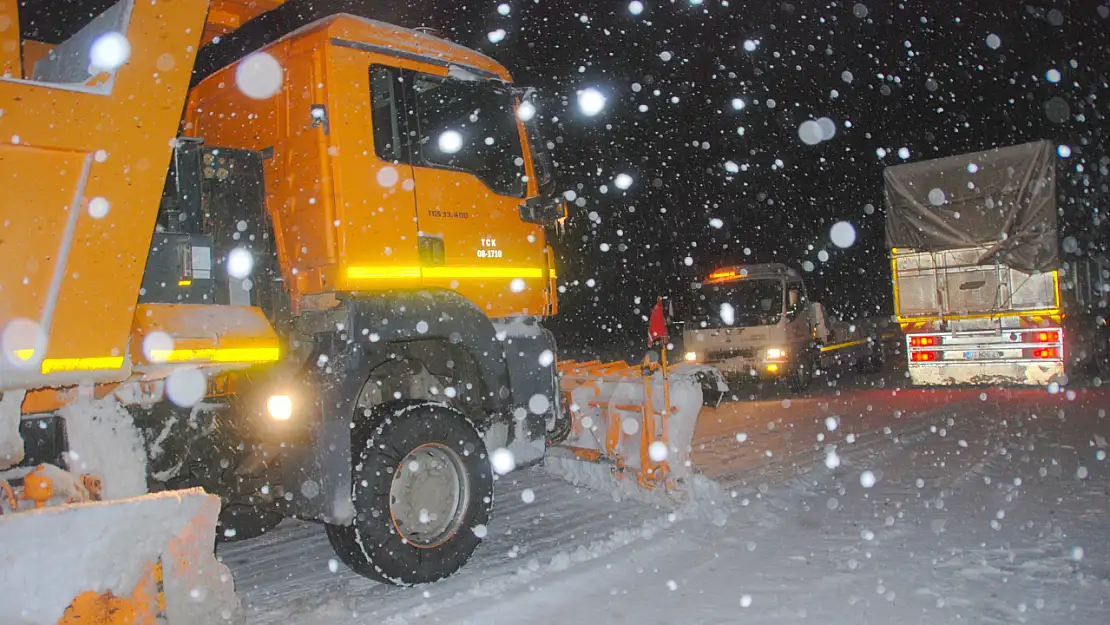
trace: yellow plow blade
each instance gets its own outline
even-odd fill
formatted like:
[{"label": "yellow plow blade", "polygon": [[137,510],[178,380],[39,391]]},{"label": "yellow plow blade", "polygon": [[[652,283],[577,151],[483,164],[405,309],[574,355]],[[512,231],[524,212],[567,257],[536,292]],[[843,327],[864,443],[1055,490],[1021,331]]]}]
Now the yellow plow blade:
[{"label": "yellow plow blade", "polygon": [[111,501],[63,505],[0,515],[0,593],[5,599],[0,608],[0,621],[8,625],[106,625],[111,624],[218,625],[242,623],[243,617],[228,568],[214,558],[215,528],[221,500],[196,488]]},{"label": "yellow plow blade", "polygon": [[666,372],[656,363],[634,366],[625,362],[577,361],[569,360],[558,363],[560,391],[570,412],[570,431],[565,440],[551,450],[545,463],[549,470],[577,484],[611,489],[613,478],[619,482],[617,490],[639,499],[646,492],[652,501],[679,495],[693,478],[689,455],[697,419],[704,405],[715,406],[729,389],[721,375],[714,367],[691,363],[682,363],[668,367]]}]

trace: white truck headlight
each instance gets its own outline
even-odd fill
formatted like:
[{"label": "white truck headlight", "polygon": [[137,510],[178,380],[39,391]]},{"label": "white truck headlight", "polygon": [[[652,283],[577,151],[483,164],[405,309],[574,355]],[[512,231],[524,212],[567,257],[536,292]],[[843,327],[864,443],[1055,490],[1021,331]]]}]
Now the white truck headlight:
[{"label": "white truck headlight", "polygon": [[689,351],[684,354],[684,359],[691,362],[697,360],[697,353],[693,351]]},{"label": "white truck headlight", "polygon": [[767,359],[771,360],[775,360],[783,358],[786,356],[786,350],[778,348],[769,348],[766,353]]},{"label": "white truck headlight", "polygon": [[281,421],[290,420],[292,413],[292,401],[290,395],[271,395],[267,402],[267,411],[270,417],[276,420]]}]

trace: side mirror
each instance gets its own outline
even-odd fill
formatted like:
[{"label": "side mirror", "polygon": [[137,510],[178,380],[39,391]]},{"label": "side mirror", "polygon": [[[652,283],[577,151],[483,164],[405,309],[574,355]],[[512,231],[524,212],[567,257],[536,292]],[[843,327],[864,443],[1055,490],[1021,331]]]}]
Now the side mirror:
[{"label": "side mirror", "polygon": [[802,312],[808,312],[808,304],[803,302],[799,302],[787,309],[786,316],[789,321],[794,321]]},{"label": "side mirror", "polygon": [[566,217],[567,213],[566,199],[561,196],[554,198],[546,198],[542,196],[528,198],[520,207],[520,218],[525,222],[545,224],[557,221]]}]

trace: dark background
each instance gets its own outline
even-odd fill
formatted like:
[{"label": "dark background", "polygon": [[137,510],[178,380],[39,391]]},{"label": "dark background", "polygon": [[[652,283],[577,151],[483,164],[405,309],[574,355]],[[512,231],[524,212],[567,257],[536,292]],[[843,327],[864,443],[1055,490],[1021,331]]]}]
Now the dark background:
[{"label": "dark background", "polygon": [[[604,353],[645,347],[647,315],[657,296],[684,293],[692,280],[718,264],[779,261],[798,267],[808,259],[816,268],[807,274],[812,294],[836,315],[892,314],[887,251],[883,242],[882,167],[900,162],[898,149],[908,148],[910,162],[1045,138],[1071,147],[1071,156],[1058,162],[1062,239],[1069,237],[1065,251],[1106,250],[1108,159],[1104,146],[1109,105],[1110,10],[1106,2],[918,1],[817,2],[645,0],[642,15],[631,15],[626,0],[507,0],[509,16],[499,15],[497,1],[449,0],[295,0],[203,51],[198,63],[199,76],[270,39],[324,15],[345,11],[410,27],[434,26],[449,39],[485,52],[509,68],[518,83],[538,87],[543,95],[541,113],[557,160],[560,185],[578,195],[563,233],[552,241],[560,256],[560,314],[549,323],[565,345],[591,345]],[[25,0],[20,5],[23,32],[48,42],[66,28],[53,17],[72,2]],[[802,121],[828,116],[838,125],[834,139],[809,147],[798,138]],[[604,113],[590,119],[577,112],[575,92],[593,86],[609,98]],[[853,246],[843,251],[829,243],[828,228],[839,219],[853,223],[858,236]],[[636,180],[626,192],[616,190],[611,180],[622,171]],[[503,28],[508,36],[494,45],[486,33]],[[729,175],[725,161],[747,166],[745,171]],[[1045,80],[1049,68],[1063,74],[1057,85]],[[995,33],[1002,45],[992,50],[985,41]],[[747,107],[734,111],[729,101],[739,96]],[[743,50],[748,39],[759,42],[754,53]],[[816,258],[822,248],[831,255],[826,263]]]}]

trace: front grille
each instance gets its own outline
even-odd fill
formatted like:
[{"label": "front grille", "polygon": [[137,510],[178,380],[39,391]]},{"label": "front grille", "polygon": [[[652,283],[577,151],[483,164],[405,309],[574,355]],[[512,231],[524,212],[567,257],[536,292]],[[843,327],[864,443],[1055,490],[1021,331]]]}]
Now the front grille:
[{"label": "front grille", "polygon": [[733,348],[717,349],[707,351],[706,360],[711,361],[720,361],[738,357],[751,358],[755,356],[756,350],[752,348],[739,348]]}]

